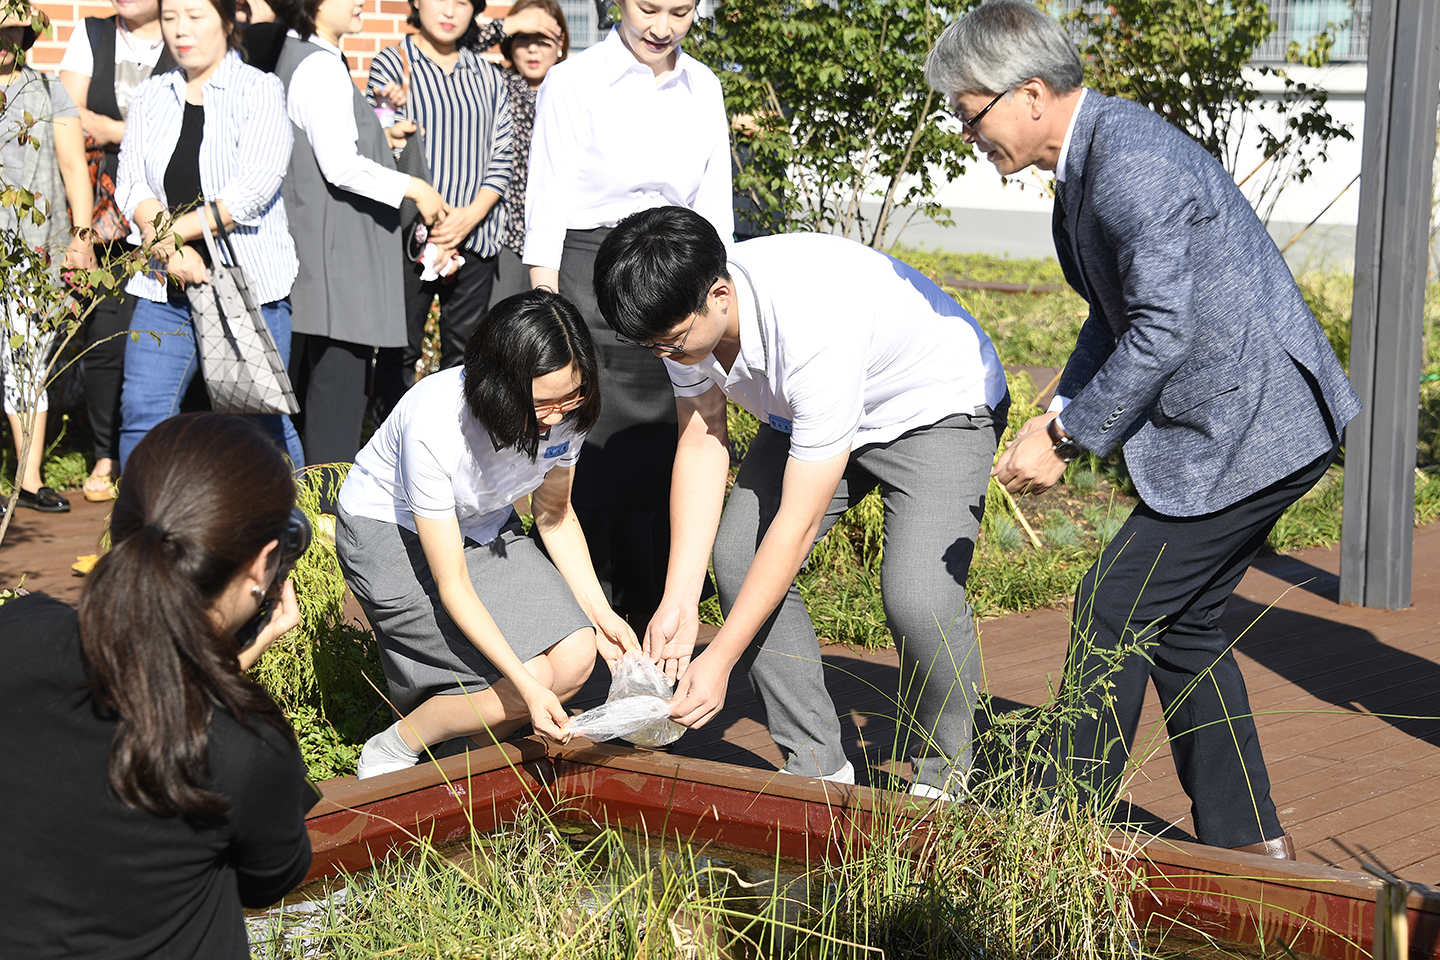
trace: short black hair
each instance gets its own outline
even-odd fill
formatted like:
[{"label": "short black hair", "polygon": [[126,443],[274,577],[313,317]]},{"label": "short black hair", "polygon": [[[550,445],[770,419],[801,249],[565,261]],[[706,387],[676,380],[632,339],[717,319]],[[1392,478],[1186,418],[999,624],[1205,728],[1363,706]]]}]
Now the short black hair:
[{"label": "short black hair", "polygon": [[[457,40],[457,47],[474,47],[477,42],[480,28],[475,18],[483,12],[487,4],[486,0],[468,0],[472,6],[472,14],[466,30]],[[409,0],[410,12],[405,22],[417,31],[421,29],[421,22],[419,17],[417,0]]]},{"label": "short black hair", "polygon": [[315,20],[319,7],[324,0],[269,0],[278,21],[288,28],[294,30],[302,41],[308,40],[315,34]]},{"label": "short black hair", "polygon": [[464,358],[464,397],[469,410],[502,448],[513,448],[534,460],[539,448],[542,433],[534,411],[533,380],[574,364],[580,374],[583,403],[563,417],[576,431],[589,432],[600,416],[601,398],[597,360],[592,338],[577,308],[568,299],[545,290],[533,290],[501,300],[481,320],[467,342]]},{"label": "short black hair", "polygon": [[698,213],[683,207],[668,206],[640,211],[623,219],[603,241],[595,261],[593,282],[600,312],[611,328],[630,340],[649,341],[665,335],[688,316],[704,311],[710,289],[719,278],[729,279],[727,249],[712,224]]}]

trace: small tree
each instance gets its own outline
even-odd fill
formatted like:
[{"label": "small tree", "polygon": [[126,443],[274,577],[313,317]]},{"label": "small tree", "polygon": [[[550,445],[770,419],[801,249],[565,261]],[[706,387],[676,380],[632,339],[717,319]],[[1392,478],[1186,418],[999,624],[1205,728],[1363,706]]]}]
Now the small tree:
[{"label": "small tree", "polygon": [[[943,98],[928,88],[923,75],[924,57],[955,12],[951,4],[915,0],[723,0],[711,21],[697,24],[687,41],[694,56],[716,68],[724,87],[727,112],[734,120],[735,187],[777,228],[825,231],[838,227],[843,234],[881,248],[896,207],[909,207],[945,224],[951,220],[934,198],[940,186],[961,174],[973,153],[956,126],[943,121]],[[861,218],[861,203],[879,199],[881,209],[873,225]]]},{"label": "small tree", "polygon": [[[42,228],[56,216],[55,204],[63,211],[66,198],[40,196],[0,179],[0,206],[12,212],[15,226],[0,230],[0,350],[22,351],[9,369],[20,401],[20,468],[30,457],[30,449],[44,438],[36,435],[37,408],[46,388],[78,357],[63,361],[67,348],[100,298],[117,289],[142,264],[143,252],[125,256],[88,270],[59,270],[72,235],[89,235],[89,223],[73,226],[70,231],[38,229],[38,233],[47,237],[37,242],[37,228]],[[38,35],[49,29],[48,17],[25,0],[5,0],[0,4],[0,17],[19,16],[30,23]],[[38,117],[26,114],[13,132],[0,132],[37,151],[40,145],[34,131],[38,124],[51,123],[51,117]],[[4,516],[0,518],[0,543],[3,542],[19,496],[20,482],[13,483]],[[51,348],[45,352],[24,348],[38,339],[51,342]],[[17,63],[24,65],[24,51],[16,49]],[[7,91],[0,91],[0,110],[6,102]]]},{"label": "small tree", "polygon": [[[1086,3],[1064,15],[1064,20],[1084,32],[1080,47],[1089,85],[1105,93],[1127,98],[1149,107],[1186,132],[1217,158],[1232,176],[1248,179],[1255,171],[1239,169],[1242,141],[1251,123],[1258,134],[1268,169],[1251,193],[1253,205],[1267,221],[1280,192],[1290,183],[1305,181],[1332,141],[1353,139],[1347,125],[1336,122],[1326,108],[1326,91],[1292,79],[1281,69],[1251,63],[1256,50],[1276,28],[1267,4],[1258,0],[1169,0],[1109,0],[1103,5]],[[1333,23],[1305,48],[1291,42],[1288,60],[1314,67],[1327,62],[1335,30]],[[1274,100],[1263,98],[1251,79],[1255,75],[1278,78],[1283,90]]]}]

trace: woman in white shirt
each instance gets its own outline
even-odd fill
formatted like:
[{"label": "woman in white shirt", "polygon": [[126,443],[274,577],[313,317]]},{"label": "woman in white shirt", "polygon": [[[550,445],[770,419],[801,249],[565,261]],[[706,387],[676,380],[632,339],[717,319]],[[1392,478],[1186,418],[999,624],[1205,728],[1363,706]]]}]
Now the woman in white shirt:
[{"label": "woman in white shirt", "polygon": [[436,190],[423,180],[396,171],[392,148],[402,147],[414,124],[402,121],[385,130],[352,81],[339,45],[343,35],[361,32],[360,0],[285,0],[275,5],[276,13],[291,29],[274,70],[287,89],[287,114],[295,129],[296,143],[284,185],[286,213],[299,258],[299,272],[292,294],[297,340],[297,376],[304,382],[305,450],[310,463],[350,462],[360,446],[368,370],[375,348],[400,347],[407,343],[399,216],[402,198],[414,200],[427,223],[435,223],[448,208]]},{"label": "woman in white shirt", "polygon": [[[198,367],[191,307],[183,287],[209,280],[208,254],[203,249],[201,216],[215,231],[217,214],[230,234],[235,253],[283,358],[289,359],[290,306],[286,299],[296,275],[296,258],[279,189],[290,158],[292,135],[284,113],[284,94],[279,80],[244,64],[235,50],[239,35],[234,19],[234,0],[160,0],[162,34],[178,67],[141,83],[130,106],[121,147],[116,197],[118,206],[148,244],[155,268],[132,279],[125,289],[139,298],[129,328],[138,335],[127,341],[121,405],[120,453],[122,465],[141,438],[155,425],[175,414]],[[258,417],[297,467],[304,465],[304,452],[288,416]]]},{"label": "woman in white shirt", "polygon": [[[336,547],[343,574],[375,630],[394,708],[403,719],[366,743],[358,766],[361,779],[413,766],[423,753],[452,738],[472,735],[483,743],[504,738],[529,720],[537,733],[564,741],[569,720],[561,704],[578,692],[592,670],[597,649],[612,664],[624,650],[639,649],[634,632],[607,604],[569,498],[573,470],[585,436],[600,414],[598,368],[592,340],[573,304],[548,291],[532,291],[500,302],[483,318],[469,341],[463,364],[428,376],[411,388],[358,456],[339,494]],[[514,507],[527,498],[549,560],[525,533]]]},{"label": "woman in white shirt", "polygon": [[696,13],[692,0],[620,0],[621,21],[603,42],[552,67],[539,91],[526,194],[524,263],[529,267],[531,284],[551,288],[574,300],[591,329],[606,377],[607,400],[604,414],[590,437],[586,460],[576,475],[575,503],[591,543],[592,556],[617,608],[639,627],[647,621],[663,593],[667,551],[669,482],[677,435],[675,404],[663,367],[648,352],[617,343],[597,310],[592,287],[595,254],[612,226],[634,212],[660,206],[684,206],[704,216],[728,243],[734,232],[728,127],[720,84],[714,73],[679,49]]}]

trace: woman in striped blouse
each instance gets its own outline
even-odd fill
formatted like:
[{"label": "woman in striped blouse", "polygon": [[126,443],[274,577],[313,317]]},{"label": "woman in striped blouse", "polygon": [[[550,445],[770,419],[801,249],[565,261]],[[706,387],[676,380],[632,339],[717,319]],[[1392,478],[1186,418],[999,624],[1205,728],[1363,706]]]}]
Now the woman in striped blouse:
[{"label": "woman in striped blouse", "polygon": [[[461,364],[468,337],[488,307],[505,220],[497,208],[512,179],[512,118],[505,87],[498,73],[472,49],[478,30],[471,0],[411,0],[410,24],[418,31],[379,53],[370,64],[369,90],[398,107],[424,132],[427,159],[433,184],[451,209],[428,237],[440,250],[441,279],[421,281],[420,264],[406,264],[406,298],[409,345],[386,355],[377,366],[376,379],[382,405],[392,404],[413,379],[415,362],[419,360],[424,327],[433,299],[440,297],[441,368]],[[464,261],[453,273],[442,268],[456,254]]]},{"label": "woman in striped blouse", "polygon": [[[298,270],[280,191],[293,141],[280,80],[244,64],[238,55],[234,0],[161,0],[162,33],[178,67],[141,83],[132,101],[120,150],[117,202],[150,247],[157,269],[133,278],[126,289],[139,298],[129,329],[142,334],[127,343],[121,405],[121,464],[150,429],[175,413],[197,369],[196,338],[184,286],[209,280],[208,256],[203,249],[201,217],[217,227],[206,201],[214,201],[266,321],[287,363],[291,333],[289,293]],[[298,468],[305,462],[299,439],[287,416],[259,417]]]}]

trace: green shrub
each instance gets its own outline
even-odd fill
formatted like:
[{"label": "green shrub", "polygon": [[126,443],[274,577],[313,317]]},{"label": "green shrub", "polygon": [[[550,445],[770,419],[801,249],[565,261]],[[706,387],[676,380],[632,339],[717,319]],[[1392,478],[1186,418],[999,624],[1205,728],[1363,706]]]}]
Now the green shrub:
[{"label": "green shrub", "polygon": [[250,674],[274,697],[294,724],[311,777],[317,780],[353,773],[362,743],[389,724],[393,716],[378,691],[386,689],[373,634],[361,624],[344,616],[345,584],[327,530],[333,530],[333,518],[319,513],[319,489],[327,481],[337,488],[344,475],[343,468],[328,466],[303,471],[298,481],[298,498],[317,534],[291,575],[303,622],[275,643],[261,658]]}]

